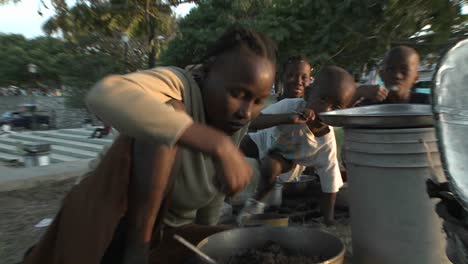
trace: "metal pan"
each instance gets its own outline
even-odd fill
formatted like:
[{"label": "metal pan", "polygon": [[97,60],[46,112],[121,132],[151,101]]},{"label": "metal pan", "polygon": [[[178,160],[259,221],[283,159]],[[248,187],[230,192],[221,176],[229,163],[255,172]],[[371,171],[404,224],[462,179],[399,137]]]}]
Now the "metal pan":
[{"label": "metal pan", "polygon": [[466,210],[468,210],[468,177],[467,173],[468,155],[468,139],[467,141],[468,130],[468,39],[465,39],[450,49],[439,63],[435,81],[433,96],[433,109],[436,122],[436,132],[439,139],[439,147],[443,164],[450,183],[451,188],[455,193],[457,199]]},{"label": "metal pan", "polygon": [[434,122],[430,105],[414,104],[381,104],[383,105],[378,105],[359,107],[320,113],[319,115],[322,121],[330,126],[339,127],[362,128],[412,128],[433,126]]},{"label": "metal pan", "polygon": [[289,250],[294,254],[306,256],[321,256],[328,259],[320,263],[335,264],[342,264],[344,260],[345,248],[342,242],[337,238],[324,232],[315,229],[300,227],[269,227],[264,226],[260,227],[254,227],[234,229],[217,233],[206,238],[199,243],[197,247],[205,253],[221,263],[233,255],[247,249],[262,247],[267,241],[272,241]]}]

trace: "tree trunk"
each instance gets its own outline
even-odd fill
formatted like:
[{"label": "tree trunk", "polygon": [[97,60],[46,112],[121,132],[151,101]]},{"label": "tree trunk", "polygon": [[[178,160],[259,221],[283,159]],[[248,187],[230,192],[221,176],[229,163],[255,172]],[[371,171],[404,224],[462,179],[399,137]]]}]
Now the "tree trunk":
[{"label": "tree trunk", "polygon": [[150,4],[149,0],[147,0],[146,10],[146,18],[148,29],[148,43],[149,47],[148,62],[148,68],[154,68],[155,64],[156,47],[155,38],[156,40],[155,34],[156,36],[156,19],[154,16],[154,14],[150,15],[149,12]]},{"label": "tree trunk", "polygon": [[148,39],[149,45],[150,47],[148,57],[148,66],[149,68],[153,68],[155,66],[156,48],[155,28],[155,20],[154,18],[150,18],[150,31]]}]

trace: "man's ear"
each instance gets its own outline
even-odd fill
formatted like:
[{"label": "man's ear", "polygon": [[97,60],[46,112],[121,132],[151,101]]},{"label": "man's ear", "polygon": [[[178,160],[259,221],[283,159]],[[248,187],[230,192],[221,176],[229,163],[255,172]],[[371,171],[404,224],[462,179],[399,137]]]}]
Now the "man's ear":
[{"label": "man's ear", "polygon": [[419,71],[417,71],[415,80],[413,84],[415,84],[419,79]]}]

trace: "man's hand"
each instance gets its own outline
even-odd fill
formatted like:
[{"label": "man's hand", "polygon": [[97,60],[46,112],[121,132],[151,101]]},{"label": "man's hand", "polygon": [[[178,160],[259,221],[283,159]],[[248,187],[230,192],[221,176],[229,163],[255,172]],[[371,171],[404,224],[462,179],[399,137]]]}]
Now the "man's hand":
[{"label": "man's hand", "polygon": [[125,251],[124,257],[122,263],[125,264],[147,264],[149,263],[149,259],[148,255],[149,253],[147,248],[149,247],[145,246],[142,246],[140,247],[134,247],[126,248]]},{"label": "man's hand", "polygon": [[221,192],[225,193],[228,195],[233,195],[245,188],[249,183],[253,174],[253,171],[242,152],[238,149],[230,139],[226,137],[218,147],[217,155],[213,158],[218,161],[215,163],[216,171],[215,183]]},{"label": "man's hand", "polygon": [[383,101],[387,98],[389,91],[384,87],[377,85],[361,85],[360,87],[359,85],[357,92],[358,96],[370,100],[374,102],[379,102]]},{"label": "man's hand", "polygon": [[261,214],[265,212],[264,211],[266,204],[251,198],[249,199],[248,199],[246,203],[236,218],[236,222],[237,222],[239,226],[243,226],[246,220],[250,217],[257,214]]},{"label": "man's hand", "polygon": [[216,171],[215,180],[214,184],[220,191],[229,195],[235,194],[244,188],[249,183],[253,173],[252,170],[245,157],[234,143],[231,138],[224,133],[200,123],[194,123],[186,129],[181,136],[178,142],[181,146],[187,147],[193,150],[205,153],[213,157]]}]

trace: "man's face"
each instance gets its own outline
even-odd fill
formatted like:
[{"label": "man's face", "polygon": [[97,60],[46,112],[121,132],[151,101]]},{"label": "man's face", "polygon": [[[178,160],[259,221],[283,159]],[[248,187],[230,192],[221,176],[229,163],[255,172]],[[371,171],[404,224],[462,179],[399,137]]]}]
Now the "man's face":
[{"label": "man's face", "polygon": [[398,92],[391,92],[396,93],[395,95],[401,99],[403,99],[409,95],[411,87],[415,84],[419,76],[418,77],[419,59],[417,54],[411,54],[397,53],[389,56],[385,61],[383,67],[380,72],[380,76],[384,83],[386,87],[398,86]]},{"label": "man's face", "polygon": [[243,127],[247,125],[250,121],[258,116],[263,106],[264,100],[270,95],[270,91],[275,77],[275,69],[273,64],[266,59],[242,50],[243,51],[234,51],[223,56],[212,68],[208,73],[203,84],[203,97],[208,124],[221,130],[228,134],[232,134]]}]

